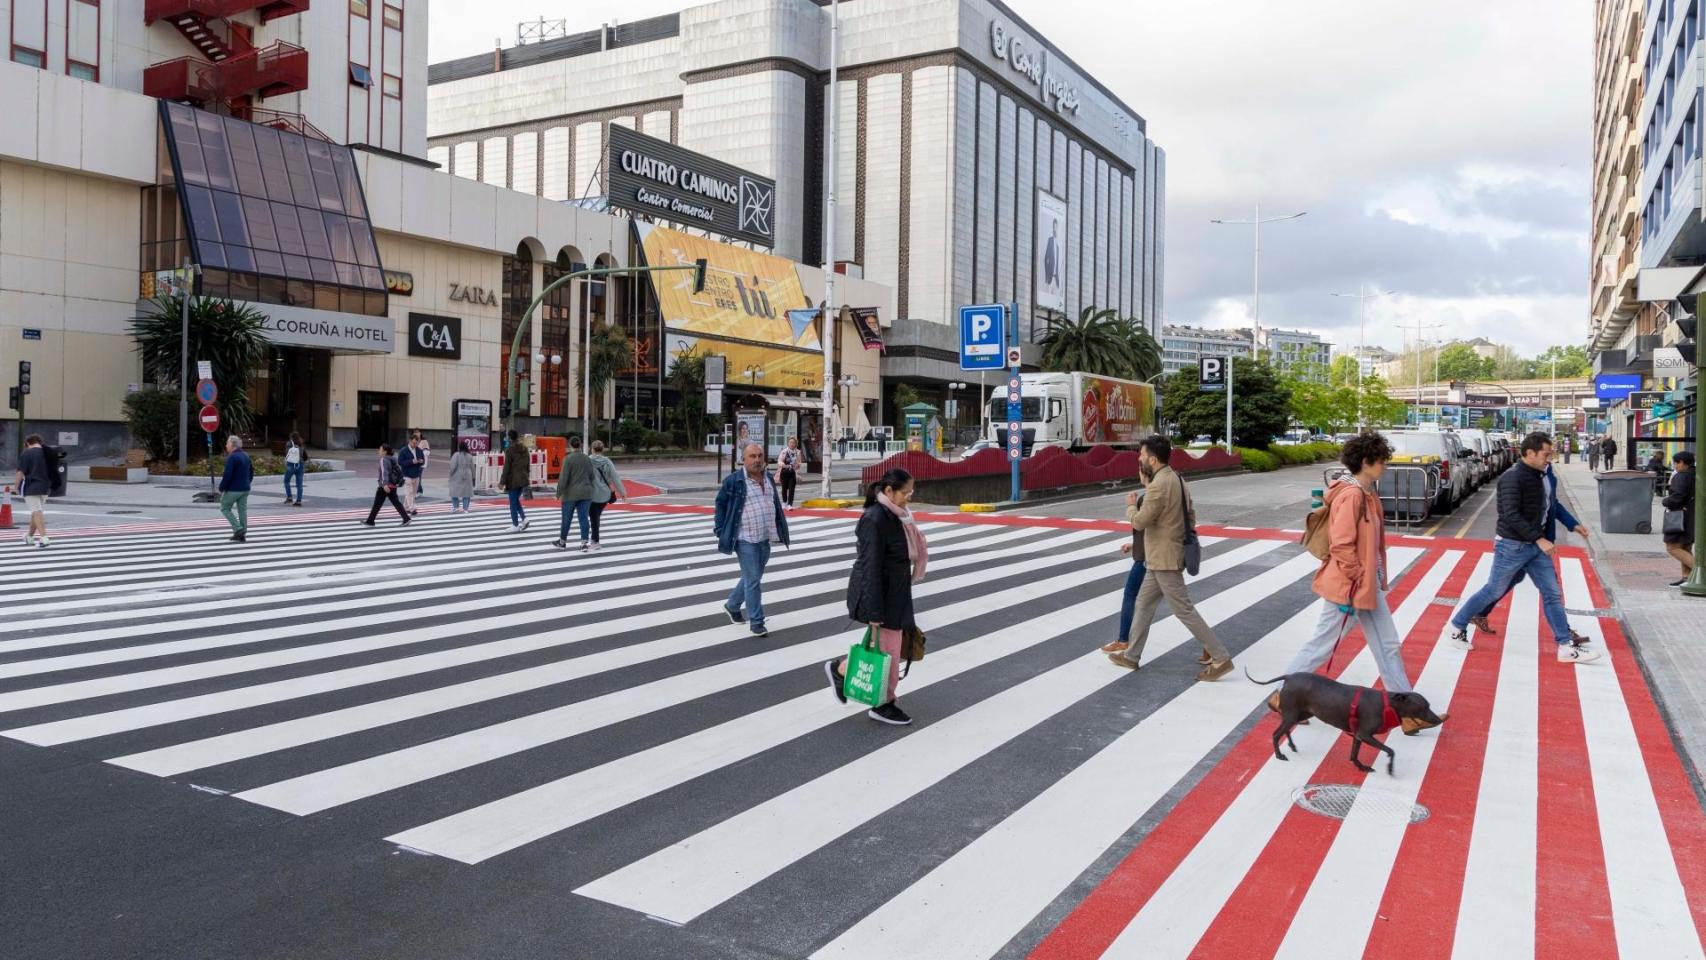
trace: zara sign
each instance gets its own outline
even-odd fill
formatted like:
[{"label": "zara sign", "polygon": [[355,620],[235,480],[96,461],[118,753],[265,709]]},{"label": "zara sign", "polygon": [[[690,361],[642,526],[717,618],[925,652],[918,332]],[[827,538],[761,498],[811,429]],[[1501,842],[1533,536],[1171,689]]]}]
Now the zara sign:
[{"label": "zara sign", "polygon": [[408,355],[442,359],[459,360],[461,355],[461,318],[409,313],[408,318]]}]

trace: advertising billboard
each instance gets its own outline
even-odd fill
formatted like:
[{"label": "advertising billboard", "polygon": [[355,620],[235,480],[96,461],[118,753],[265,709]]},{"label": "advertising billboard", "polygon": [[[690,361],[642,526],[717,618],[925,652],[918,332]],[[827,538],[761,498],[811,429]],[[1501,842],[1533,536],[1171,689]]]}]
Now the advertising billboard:
[{"label": "advertising billboard", "polygon": [[607,153],[603,167],[610,205],[768,247],[774,246],[775,181],[613,123],[608,125]]},{"label": "advertising billboard", "polygon": [[1043,190],[1037,190],[1034,247],[1037,260],[1035,267],[1035,307],[1065,313],[1065,287],[1067,247],[1067,205],[1065,200]]},{"label": "advertising billboard", "polygon": [[1609,401],[1622,400],[1630,394],[1641,389],[1643,377],[1638,374],[1603,374],[1594,378],[1595,392],[1599,399]]},{"label": "advertising billboard", "polygon": [[734,247],[651,224],[635,223],[648,266],[690,265],[700,258],[708,261],[703,291],[695,295],[691,270],[650,274],[664,322],[667,352],[672,357],[689,348],[728,357],[728,383],[783,389],[820,390],[823,360],[815,313],[790,313],[810,306],[792,261],[760,252]]},{"label": "advertising billboard", "polygon": [[1134,444],[1153,432],[1155,413],[1154,388],[1148,385],[1082,374],[1080,380],[1083,439],[1086,444]]}]

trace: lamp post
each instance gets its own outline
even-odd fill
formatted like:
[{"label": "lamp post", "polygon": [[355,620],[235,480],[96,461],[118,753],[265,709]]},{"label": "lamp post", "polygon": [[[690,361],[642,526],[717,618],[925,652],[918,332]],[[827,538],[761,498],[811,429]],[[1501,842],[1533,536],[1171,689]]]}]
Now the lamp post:
[{"label": "lamp post", "polygon": [[1358,293],[1332,293],[1331,296],[1339,298],[1354,298],[1358,300],[1359,325],[1359,342],[1357,354],[1356,414],[1359,431],[1365,426],[1362,407],[1364,375],[1362,371],[1362,365],[1366,357],[1366,336],[1365,307],[1368,300],[1391,295],[1395,291],[1388,290],[1375,293],[1362,293],[1359,287]]},{"label": "lamp post", "polygon": [[[825,102],[825,212],[823,241],[824,283],[825,290],[820,329],[823,354],[823,397],[822,420],[826,428],[831,418],[833,402],[830,386],[834,378],[834,326],[839,314],[839,305],[835,295],[835,252],[837,192],[837,162],[839,157],[838,72],[839,46],[839,17],[838,0],[830,0],[829,64],[827,92]],[[831,498],[831,459],[828,445],[823,443],[823,472],[819,494],[825,499]]]},{"label": "lamp post", "polygon": [[[836,381],[836,385],[842,389],[844,398],[842,406],[844,420],[850,417],[848,411],[851,405],[851,390],[862,383],[856,375],[848,374],[841,374]],[[848,436],[851,430],[851,424],[844,422],[842,426],[842,437],[835,438],[839,441]],[[826,458],[824,469],[825,478],[829,477],[830,463]],[[843,451],[838,447],[838,456],[844,456]],[[826,457],[828,445],[826,441]]]},{"label": "lamp post", "polygon": [[957,437],[959,415],[958,406],[959,402],[957,393],[968,388],[969,384],[962,382],[951,382],[947,385],[949,392],[949,402],[953,405],[952,415],[947,418],[954,424],[953,428],[956,433],[954,446],[958,446]]},{"label": "lamp post", "polygon": [[201,274],[201,266],[186,258],[179,272],[182,280],[181,297],[181,336],[179,421],[178,442],[178,464],[180,475],[187,473],[188,424],[189,420],[188,379],[190,374],[189,363],[189,325],[190,301],[194,291],[195,281]]},{"label": "lamp post", "polygon": [[1252,318],[1253,322],[1252,357],[1258,361],[1261,357],[1260,330],[1260,297],[1259,290],[1260,268],[1260,228],[1263,224],[1295,220],[1307,215],[1307,211],[1274,217],[1262,218],[1260,210],[1260,202],[1255,205],[1255,216],[1251,219],[1211,219],[1210,223],[1226,225],[1252,225],[1254,230],[1253,276],[1253,303]]}]

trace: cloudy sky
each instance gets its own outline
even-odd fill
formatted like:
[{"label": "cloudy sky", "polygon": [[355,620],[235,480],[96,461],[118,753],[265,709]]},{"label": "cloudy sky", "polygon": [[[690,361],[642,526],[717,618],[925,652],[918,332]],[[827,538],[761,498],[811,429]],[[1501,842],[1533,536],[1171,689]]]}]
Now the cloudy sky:
[{"label": "cloudy sky", "polygon": [[[1211,225],[1210,218],[1249,218],[1260,201],[1265,216],[1306,210],[1307,217],[1263,230],[1261,323],[1318,330],[1343,345],[1358,339],[1356,301],[1332,298],[1333,292],[1397,291],[1368,305],[1366,341],[1397,349],[1404,338],[1400,325],[1428,324],[1425,337],[1487,337],[1529,353],[1586,338],[1593,10],[1590,0],[1435,0],[1421,5],[1385,0],[1070,0],[1007,0],[1009,5],[1147,118],[1150,134],[1169,154],[1166,311],[1169,321],[1214,326],[1249,325],[1251,306],[1251,228]],[[570,31],[595,28],[615,10],[627,21],[683,8],[688,0],[627,0],[620,4],[557,6],[538,0],[482,0],[433,6],[429,43],[433,61],[490,50],[495,39],[513,44],[516,22],[543,14],[568,17]]]}]

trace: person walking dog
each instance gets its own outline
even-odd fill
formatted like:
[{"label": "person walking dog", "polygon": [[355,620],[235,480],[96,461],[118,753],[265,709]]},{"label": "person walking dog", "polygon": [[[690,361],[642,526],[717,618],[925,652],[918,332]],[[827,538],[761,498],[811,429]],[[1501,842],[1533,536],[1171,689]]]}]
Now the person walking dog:
[{"label": "person walking dog", "polygon": [[[924,580],[928,560],[927,541],[908,507],[915,488],[912,476],[901,468],[891,468],[867,489],[864,510],[856,527],[856,555],[848,586],[847,603],[850,618],[866,625],[876,635],[879,648],[890,657],[883,703],[867,711],[868,717],[886,724],[904,726],[912,721],[895,700],[906,631],[917,631],[911,586]],[[825,671],[836,699],[844,703],[844,657],[825,662]]]},{"label": "person walking dog", "polygon": [[[1322,600],[1315,632],[1297,653],[1283,674],[1318,672],[1329,663],[1351,620],[1360,625],[1387,692],[1410,692],[1414,689],[1403,664],[1400,647],[1402,640],[1387,602],[1389,568],[1386,545],[1384,513],[1377,488],[1394,450],[1380,433],[1364,433],[1350,439],[1342,448],[1340,462],[1352,475],[1335,480],[1326,493],[1328,553],[1312,580],[1312,589]],[[1418,717],[1403,717],[1402,724],[1406,735],[1437,725]],[[1279,710],[1278,691],[1268,698],[1269,709]]]},{"label": "person walking dog", "polygon": [[743,469],[730,474],[723,481],[716,496],[713,524],[720,553],[738,557],[741,576],[723,607],[732,624],[746,622],[752,635],[759,637],[768,636],[762,603],[762,578],[771,554],[771,543],[780,542],[785,548],[789,543],[788,528],[778,489],[765,470],[766,460],[762,445],[750,442],[742,451]]},{"label": "person walking dog", "polygon": [[[289,436],[284,454],[285,469],[284,474],[285,506],[302,507],[303,486],[306,463],[306,449],[300,433],[292,432]],[[293,478],[295,483],[296,491],[293,500],[291,490]]]},{"label": "person walking dog", "polygon": [[1182,479],[1168,466],[1172,448],[1165,436],[1153,435],[1142,440],[1139,450],[1141,475],[1148,490],[1139,508],[1135,492],[1127,496],[1127,518],[1134,529],[1143,531],[1146,575],[1137,595],[1133,634],[1125,650],[1108,654],[1111,663],[1126,669],[1137,669],[1160,600],[1164,595],[1175,617],[1189,629],[1204,651],[1197,661],[1203,666],[1196,676],[1199,681],[1214,681],[1232,670],[1231,655],[1193,605],[1184,578],[1187,541],[1195,526],[1190,497]]},{"label": "person walking dog", "polygon": [[413,521],[398,496],[398,490],[404,481],[401,468],[393,454],[393,448],[387,443],[381,443],[378,449],[377,486],[369,517],[362,523],[370,527],[375,526],[378,513],[382,505],[388,500],[398,513],[405,527]]},{"label": "person walking dog", "polygon": [[234,434],[227,437],[225,463],[219,487],[220,497],[220,510],[232,528],[231,542],[246,542],[247,512],[247,501],[251,491],[253,476],[253,463],[242,447],[242,440]]},{"label": "person walking dog", "polygon": [[614,464],[604,452],[605,446],[602,440],[594,440],[591,445],[590,459],[593,466],[593,497],[589,509],[591,533],[591,551],[600,550],[600,524],[602,512],[610,504],[621,498],[626,498],[627,494]]},{"label": "person walking dog", "polygon": [[559,536],[552,544],[559,549],[566,549],[571,515],[579,519],[580,552],[589,552],[590,546],[589,511],[594,492],[593,485],[594,466],[589,456],[583,451],[581,437],[569,437],[570,454],[563,461],[555,494],[561,502]]},{"label": "person walking dog", "polygon": [[1556,516],[1553,506],[1556,502],[1555,482],[1547,468],[1554,448],[1550,436],[1536,431],[1524,438],[1521,445],[1522,461],[1500,477],[1497,492],[1497,534],[1491,576],[1479,591],[1460,604],[1451,619],[1451,638],[1460,648],[1469,648],[1467,628],[1471,615],[1484,611],[1513,587],[1520,576],[1526,575],[1541,593],[1544,616],[1557,645],[1557,658],[1560,663],[1579,664],[1599,659],[1598,651],[1574,643],[1552,557],[1556,545],[1547,535],[1549,522]]},{"label": "person walking dog", "polygon": [[456,451],[451,455],[449,463],[449,475],[447,483],[452,513],[469,513],[475,485],[475,464],[466,440],[457,441]]},{"label": "person walking dog", "polygon": [[777,460],[777,473],[783,501],[788,510],[793,508],[798,472],[801,461],[801,454],[797,437],[790,436],[785,445],[779,452]]},{"label": "person walking dog", "polygon": [[500,482],[508,497],[512,533],[526,530],[529,522],[522,504],[523,497],[531,491],[530,470],[530,451],[516,430],[512,429],[508,431],[508,442],[503,451],[503,463]]},{"label": "person walking dog", "polygon": [[1666,551],[1682,565],[1682,578],[1672,582],[1670,586],[1682,586],[1692,573],[1694,566],[1692,550],[1695,534],[1695,509],[1696,459],[1693,452],[1682,451],[1673,455],[1673,470],[1662,506],[1668,512],[1661,528]]}]

